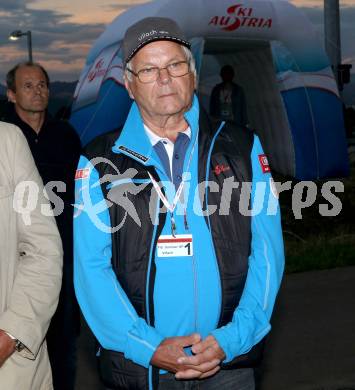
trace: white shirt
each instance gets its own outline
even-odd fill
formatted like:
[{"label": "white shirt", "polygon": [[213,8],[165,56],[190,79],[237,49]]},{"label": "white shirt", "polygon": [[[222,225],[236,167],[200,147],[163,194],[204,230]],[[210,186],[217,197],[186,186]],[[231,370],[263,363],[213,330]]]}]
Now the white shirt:
[{"label": "white shirt", "polygon": [[[149,139],[152,145],[153,146],[157,144],[160,140],[163,143],[169,159],[170,171],[172,175],[172,166],[174,147],[174,142],[173,142],[169,139],[165,137],[161,137],[155,133],[151,130],[144,124],[144,128]],[[191,140],[191,130],[189,126],[185,131],[181,133],[186,134]]]}]

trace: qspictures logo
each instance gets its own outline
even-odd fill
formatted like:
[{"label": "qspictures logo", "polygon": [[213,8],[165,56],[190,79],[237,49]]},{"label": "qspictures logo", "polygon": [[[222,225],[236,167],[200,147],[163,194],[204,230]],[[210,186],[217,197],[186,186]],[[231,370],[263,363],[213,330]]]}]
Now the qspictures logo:
[{"label": "qspictures logo", "polygon": [[214,25],[219,27],[225,31],[234,31],[241,27],[260,28],[271,28],[273,20],[270,18],[255,17],[253,7],[244,7],[242,3],[241,4],[231,5],[227,10],[227,15],[219,16],[215,16],[210,19],[209,25]]}]

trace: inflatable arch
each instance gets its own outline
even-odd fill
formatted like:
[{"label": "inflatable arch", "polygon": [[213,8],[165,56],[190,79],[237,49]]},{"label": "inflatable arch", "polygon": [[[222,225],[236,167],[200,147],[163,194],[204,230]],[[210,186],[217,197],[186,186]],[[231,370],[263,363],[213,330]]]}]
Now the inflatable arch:
[{"label": "inflatable arch", "polygon": [[348,175],[347,149],[341,102],[335,80],[326,55],[314,28],[305,16],[295,7],[286,1],[274,0],[256,1],[252,0],[236,2],[229,0],[156,0],[130,9],[116,18],[96,41],[89,54],[75,92],[71,121],[85,144],[97,135],[114,129],[124,124],[131,102],[123,86],[123,73],[121,55],[121,42],[127,27],[145,16],[165,16],[176,20],[191,41],[196,60],[199,80],[198,89],[201,104],[208,108],[209,95],[214,85],[219,82],[219,70],[223,64],[233,65],[236,74],[235,81],[243,87],[246,95],[250,125],[259,134],[273,169],[279,173],[299,179],[313,179]]}]

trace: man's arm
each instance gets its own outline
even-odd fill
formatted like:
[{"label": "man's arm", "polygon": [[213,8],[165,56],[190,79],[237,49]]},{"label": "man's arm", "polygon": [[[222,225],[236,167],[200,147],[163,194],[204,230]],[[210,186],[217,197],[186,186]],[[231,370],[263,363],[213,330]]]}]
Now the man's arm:
[{"label": "man's arm", "polygon": [[[278,200],[271,190],[272,180],[270,172],[263,173],[259,157],[264,154],[258,138],[255,137],[252,153],[253,180],[252,187],[252,203],[255,210],[262,205],[261,212],[252,217],[252,234],[251,253],[249,259],[249,267],[245,286],[239,304],[234,313],[233,320],[229,324],[211,332],[210,336],[193,346],[192,350],[196,355],[178,359],[182,364],[189,365],[194,371],[180,371],[176,376],[181,379],[191,379],[199,376],[198,372],[203,372],[203,364],[217,359],[219,365],[222,361],[229,362],[238,356],[246,353],[268,333],[271,327],[270,320],[276,297],[281,281],[284,268],[284,254],[280,215]],[[261,189],[265,187],[265,192]]]},{"label": "man's arm", "polygon": [[179,357],[185,356],[184,347],[189,347],[200,340],[200,336],[196,334],[166,338],[165,339],[152,327],[148,325],[144,319],[139,317],[116,277],[111,264],[111,226],[109,212],[99,182],[99,176],[97,171],[85,157],[81,157],[78,168],[79,172],[78,177],[89,175],[76,180],[76,201],[74,215],[74,281],[76,294],[83,313],[90,327],[102,346],[107,349],[123,352],[126,358],[147,368],[150,364],[176,373],[179,368],[188,369],[177,362]]},{"label": "man's arm", "polygon": [[276,297],[282,278],[284,267],[284,252],[279,205],[277,198],[272,190],[273,184],[271,174],[263,171],[259,156],[264,155],[259,139],[255,137],[251,156],[253,173],[252,192],[252,204],[254,211],[262,206],[262,210],[252,217],[251,227],[252,231],[251,253],[249,257],[249,267],[246,282],[241,299],[231,322],[225,326],[212,332],[218,343],[225,352],[227,362],[240,355],[246,353],[268,333],[271,327],[270,320]]},{"label": "man's arm", "polygon": [[74,215],[74,285],[79,304],[87,322],[102,346],[106,349],[123,352],[125,357],[147,368],[157,347],[162,342],[163,338],[154,328],[148,325],[144,319],[139,317],[116,277],[111,264],[111,226],[109,212],[99,182],[99,176],[97,171],[85,157],[81,157],[78,168],[82,172],[89,172],[76,180],[76,197]]},{"label": "man's arm", "polygon": [[[15,186],[24,181],[30,182],[39,189],[37,202],[29,195],[27,201],[15,193],[14,205],[19,211],[24,204],[34,202],[35,208],[25,216],[17,212],[16,219],[19,258],[15,276],[10,295],[9,303],[5,311],[0,314],[0,329],[18,339],[25,347],[19,354],[34,360],[45,337],[49,323],[57,305],[62,275],[62,249],[59,234],[53,217],[44,216],[41,211],[41,205],[48,205],[48,201],[43,194],[43,186],[26,141],[20,130],[13,126],[13,159],[10,165],[13,173],[13,181]],[[4,349],[15,346],[8,335],[1,332]]]}]

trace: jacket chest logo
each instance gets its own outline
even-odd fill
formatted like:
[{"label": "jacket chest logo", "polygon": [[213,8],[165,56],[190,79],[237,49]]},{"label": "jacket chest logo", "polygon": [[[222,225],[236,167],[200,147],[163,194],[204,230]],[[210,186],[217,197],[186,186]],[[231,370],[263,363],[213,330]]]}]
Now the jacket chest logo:
[{"label": "jacket chest logo", "polygon": [[219,164],[214,167],[213,171],[217,176],[224,172],[228,171],[230,170],[230,166],[223,164]]},{"label": "jacket chest logo", "polygon": [[79,180],[88,178],[90,174],[90,169],[88,168],[83,168],[85,169],[80,169],[76,170],[75,176],[75,180]]},{"label": "jacket chest logo", "polygon": [[125,147],[126,146],[119,146],[118,149],[123,151],[130,155],[131,155],[136,158],[140,160],[145,163],[146,161],[147,163],[148,159],[147,157],[140,154],[130,149]]},{"label": "jacket chest logo", "polygon": [[261,167],[263,173],[267,173],[270,172],[270,168],[268,160],[265,154],[262,154],[258,156],[258,157]]}]

